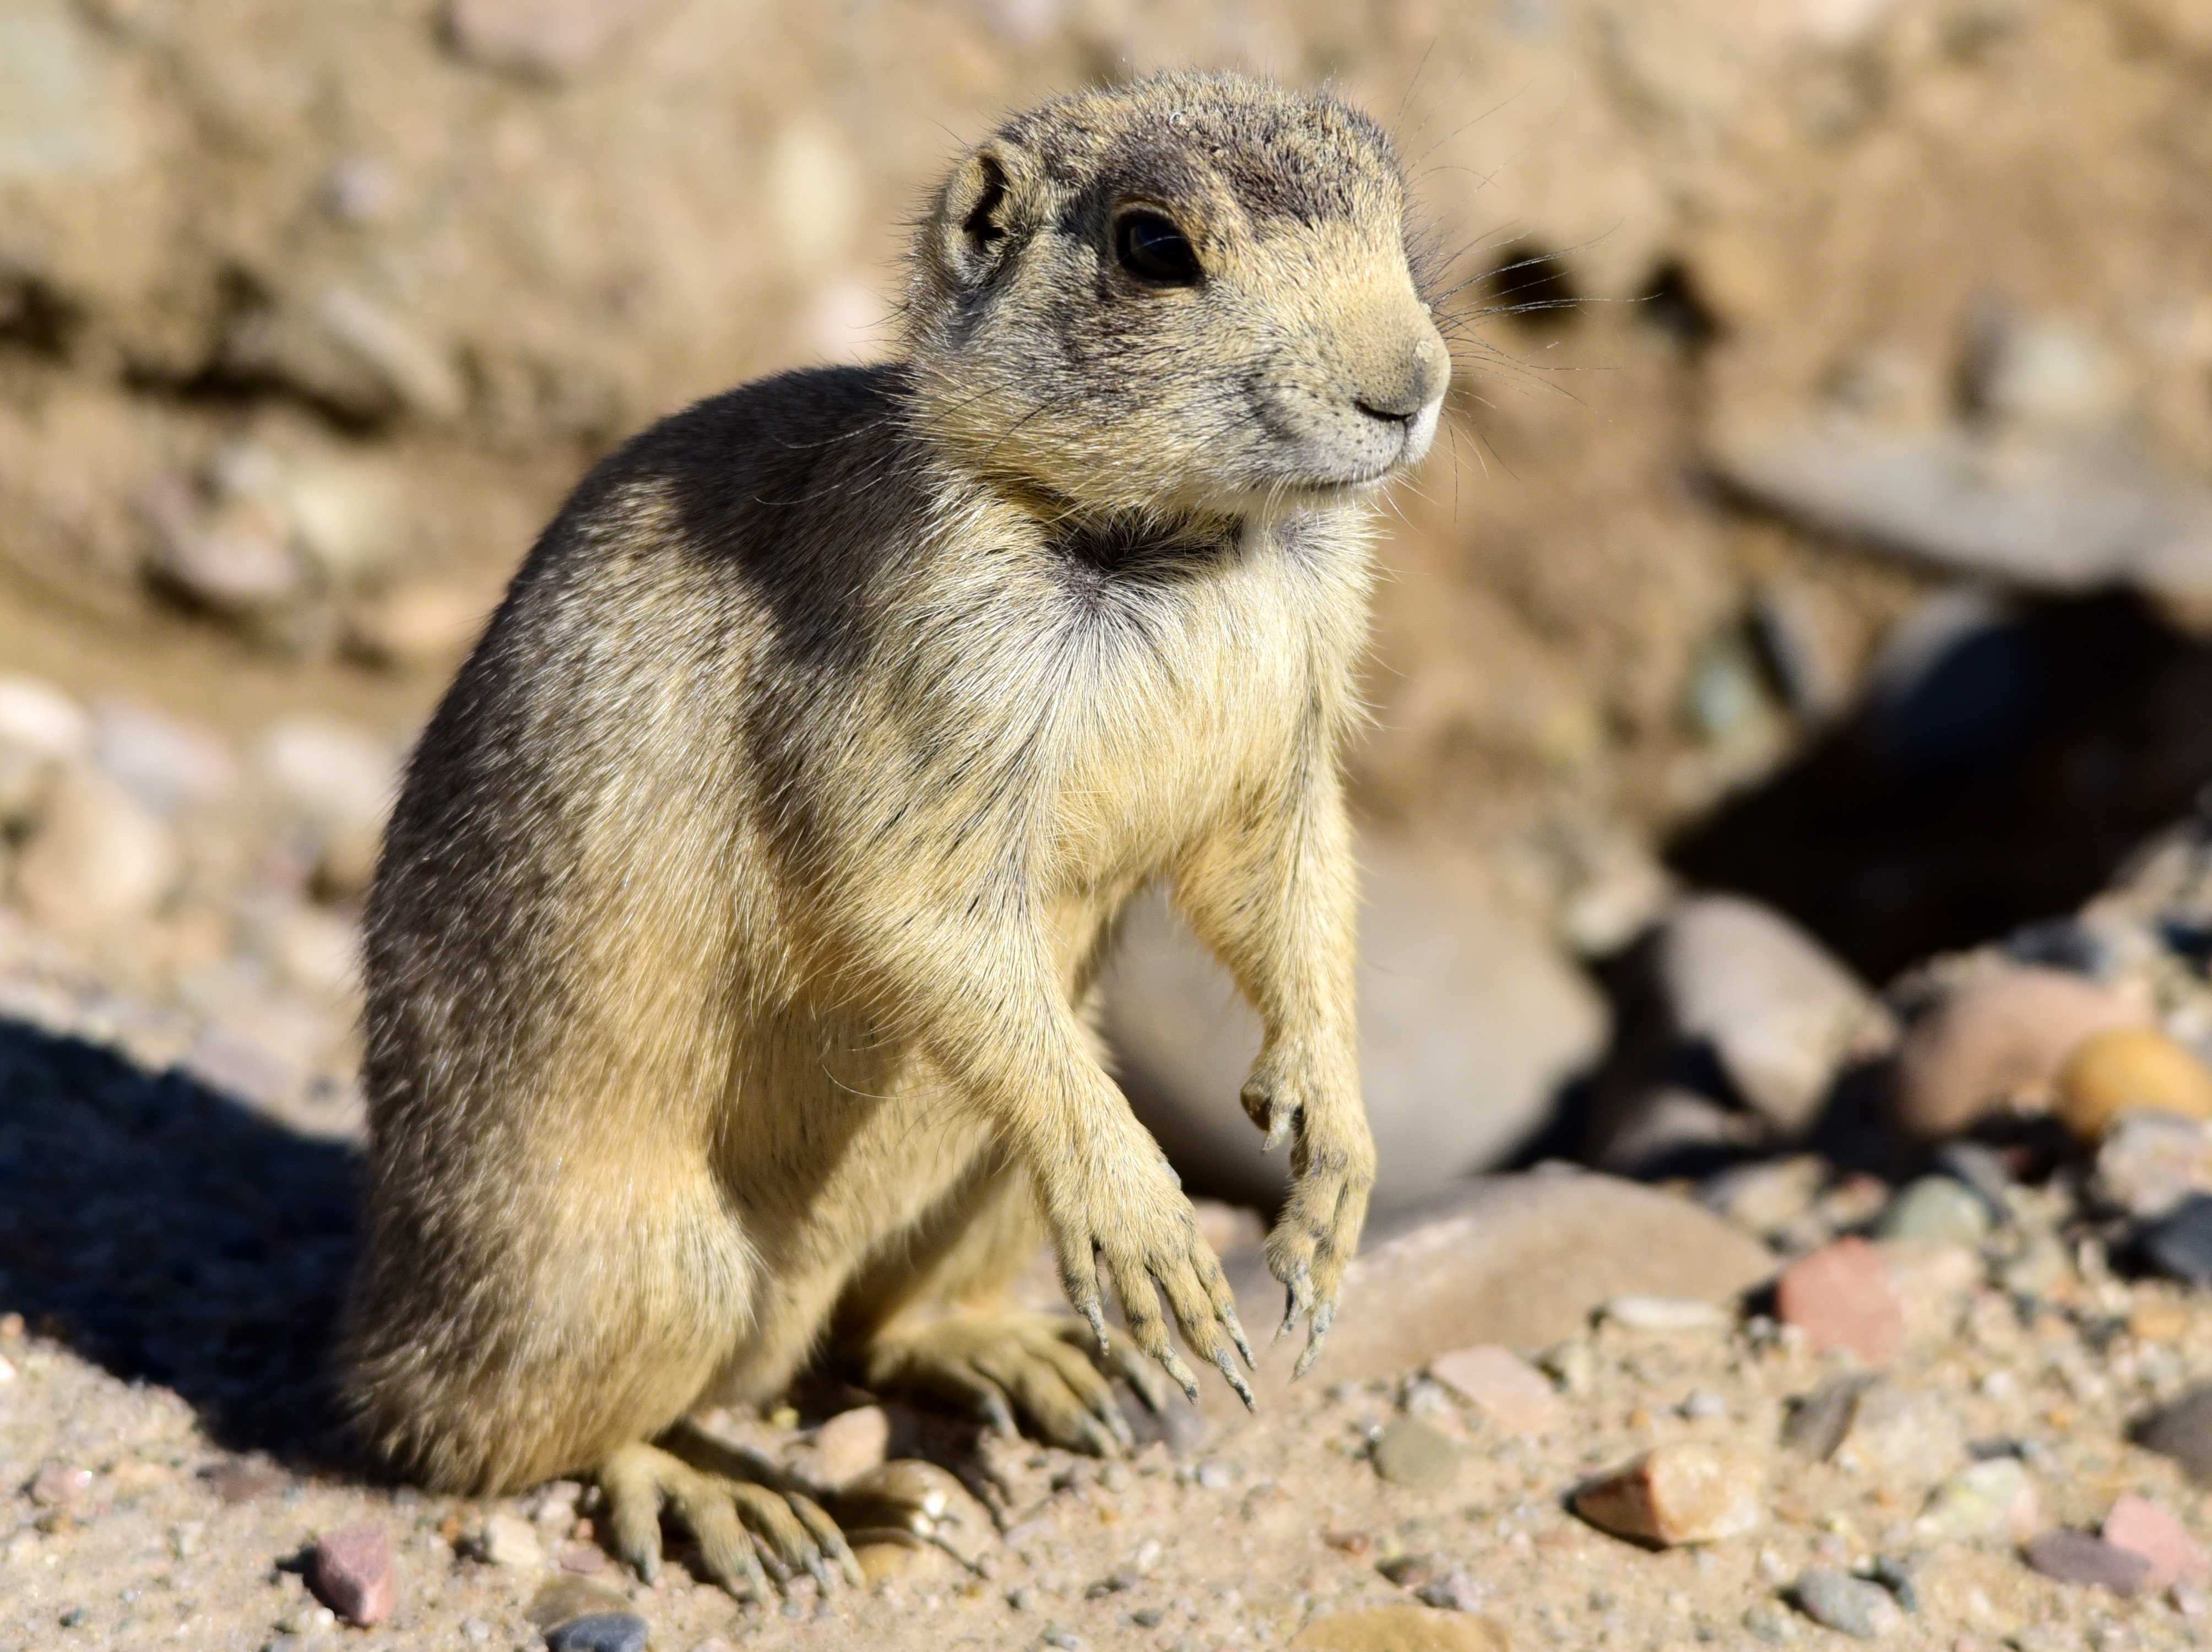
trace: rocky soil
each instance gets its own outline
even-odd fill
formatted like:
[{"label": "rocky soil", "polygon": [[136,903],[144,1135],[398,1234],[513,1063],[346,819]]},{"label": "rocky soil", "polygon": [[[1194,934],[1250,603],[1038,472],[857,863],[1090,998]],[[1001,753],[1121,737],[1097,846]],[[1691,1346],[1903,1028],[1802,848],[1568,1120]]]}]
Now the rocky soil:
[{"label": "rocky soil", "polygon": [[[1029,1447],[818,1384],[771,1415],[716,1413],[708,1424],[830,1495],[886,1473],[935,1476],[927,1540],[864,1545],[867,1584],[737,1601],[676,1564],[652,1588],[633,1581],[598,1545],[590,1490],[563,1482],[495,1503],[428,1497],[365,1474],[331,1424],[325,1360],[350,1255],[359,1106],[350,1078],[349,935],[370,769],[391,753],[333,725],[286,723],[246,754],[205,729],[75,701],[22,678],[3,683],[15,896],[0,941],[0,1645],[708,1647],[721,1644],[1399,1648],[1820,1644],[1838,1635],[1943,1649],[2186,1646],[2211,1633],[2212,1398],[2193,1386],[2212,1365],[2212,823],[2174,827],[2083,910],[1920,964],[1876,993],[1787,919],[1740,896],[1673,896],[1620,961],[1613,1048],[1590,1081],[1589,1154],[1647,1185],[1553,1163],[1440,1187],[1377,1215],[1320,1380],[1289,1390],[1282,1357],[1265,1362],[1256,1418],[1222,1402],[1137,1420],[1141,1448],[1110,1462]],[[1273,1307],[1249,1210],[1206,1208],[1253,1323]],[[136,831],[164,876],[133,883],[130,857],[63,853]],[[130,917],[71,940],[54,923],[94,909]]]},{"label": "rocky soil", "polygon": [[[0,0],[0,1646],[710,1648],[737,1645],[1389,1649],[2163,1648],[2212,1637],[2212,32],[2191,0],[1533,0],[1478,6],[1036,0],[793,7],[699,0],[420,0],[371,7],[240,0]],[[774,1413],[707,1419],[825,1493],[923,1475],[933,1529],[865,1546],[866,1586],[738,1601],[675,1564],[647,1588],[605,1557],[589,1490],[562,1482],[495,1504],[427,1497],[366,1473],[332,1423],[325,1362],[354,1245],[358,908],[404,747],[538,525],[588,461],[655,415],[756,373],[887,350],[902,214],[995,112],[1087,78],[1189,61],[1330,82],[1394,125],[1449,272],[1455,434],[1385,521],[1371,735],[1354,757],[1364,823],[1363,1075],[1382,1147],[1382,1200],[1325,1363],[1296,1391],[1265,1361],[1261,1408],[1135,1417],[1142,1448],[1107,1463],[1006,1442],[818,1383]],[[1178,1162],[1259,1325],[1273,1309],[1251,1242],[1275,1191],[1230,1099],[1255,1036],[1224,979],[1163,910],[1143,912],[1114,969],[1109,1025],[1133,1102]]]}]

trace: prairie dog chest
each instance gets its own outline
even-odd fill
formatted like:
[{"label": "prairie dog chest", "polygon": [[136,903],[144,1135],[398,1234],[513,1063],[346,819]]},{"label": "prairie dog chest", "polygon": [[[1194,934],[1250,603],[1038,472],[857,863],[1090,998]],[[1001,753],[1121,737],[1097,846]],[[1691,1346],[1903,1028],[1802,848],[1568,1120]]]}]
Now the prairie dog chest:
[{"label": "prairie dog chest", "polygon": [[1144,873],[1242,802],[1274,792],[1308,754],[1330,750],[1352,712],[1352,668],[1364,635],[1365,553],[1355,531],[1330,524],[1286,544],[1272,532],[1185,568],[1141,571],[1100,591],[1078,592],[1066,635],[1075,665],[1062,758],[1051,814],[1057,860],[1066,880],[1078,884]]}]

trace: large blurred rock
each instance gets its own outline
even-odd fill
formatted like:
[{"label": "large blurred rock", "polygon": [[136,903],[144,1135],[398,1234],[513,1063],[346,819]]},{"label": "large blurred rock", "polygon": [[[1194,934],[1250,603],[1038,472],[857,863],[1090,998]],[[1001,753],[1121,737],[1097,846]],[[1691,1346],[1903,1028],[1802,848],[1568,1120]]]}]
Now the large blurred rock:
[{"label": "large blurred rock", "polygon": [[1741,421],[1722,430],[1713,444],[1717,467],[1732,484],[1760,501],[1823,531],[1872,541],[1945,570],[2036,591],[2079,592],[2120,583],[2185,599],[2212,597],[2212,489],[2167,474],[2148,456],[2075,441],[2023,436],[2001,442],[1957,427],[1900,433],[1843,420]]},{"label": "large blurred rock", "polygon": [[1880,1013],[1869,991],[1812,938],[1781,914],[1753,901],[1714,894],[1686,900],[1666,919],[1657,939],[1656,964],[1677,1034],[1708,1042],[1729,1079],[1745,1101],[1780,1133],[1794,1135],[1810,1125],[1850,1043],[1878,1021]]},{"label": "large blurred rock", "polygon": [[[1371,837],[1362,842],[1363,888],[1358,978],[1362,1080],[1379,1153],[1377,1205],[1408,1200],[1468,1173],[1499,1163],[1546,1121],[1555,1090],[1603,1048],[1607,1018],[1596,993],[1536,926],[1499,900],[1472,869]],[[1106,982],[1108,1032],[1133,1106],[1194,1187],[1255,1203],[1273,1203],[1285,1183],[1287,1154],[1265,1157],[1237,1098],[1260,1043],[1260,1025],[1226,975],[1160,896],[1150,895],[1130,913]]]}]

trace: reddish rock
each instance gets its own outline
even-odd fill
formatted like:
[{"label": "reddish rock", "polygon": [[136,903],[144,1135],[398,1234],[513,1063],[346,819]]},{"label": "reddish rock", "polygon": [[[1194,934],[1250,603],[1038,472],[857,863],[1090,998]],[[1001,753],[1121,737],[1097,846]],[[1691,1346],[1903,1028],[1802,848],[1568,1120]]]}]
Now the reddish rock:
[{"label": "reddish rock", "polygon": [[314,1594],[338,1616],[356,1625],[368,1627],[388,1619],[397,1604],[397,1559],[391,1535],[380,1525],[362,1524],[328,1534],[314,1545],[308,1557],[307,1579]]},{"label": "reddish rock", "polygon": [[1783,1272],[1775,1286],[1778,1317],[1804,1330],[1817,1348],[1848,1350],[1870,1364],[1885,1364],[1898,1354],[1905,1335],[1905,1303],[1891,1269],[1877,1248],[1863,1239],[1849,1236],[1801,1258]]},{"label": "reddish rock", "polygon": [[2164,1509],[2131,1492],[2118,1498],[2104,1522],[2101,1534],[2104,1542],[2142,1558],[2151,1567],[2142,1585],[2151,1591],[2162,1590],[2184,1579],[2202,1577],[2212,1572],[2212,1558],[2194,1540],[2175,1516]]},{"label": "reddish rock", "polygon": [[2022,1553],[2029,1566],[2040,1574],[2063,1582],[2101,1587],[2123,1596],[2133,1595],[2148,1585],[2154,1564],[2144,1556],[2086,1533],[2059,1527],[2037,1536],[2023,1546]]}]

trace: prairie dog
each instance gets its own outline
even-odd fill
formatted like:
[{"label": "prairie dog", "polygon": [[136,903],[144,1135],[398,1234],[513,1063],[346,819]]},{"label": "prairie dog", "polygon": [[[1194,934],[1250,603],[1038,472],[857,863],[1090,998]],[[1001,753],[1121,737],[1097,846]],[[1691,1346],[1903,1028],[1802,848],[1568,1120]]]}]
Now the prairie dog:
[{"label": "prairie dog", "polygon": [[[1370,583],[1365,501],[1431,446],[1449,362],[1408,262],[1399,166],[1382,131],[1343,104],[1231,76],[1173,74],[1055,101],[1011,120],[957,163],[915,237],[900,360],[878,367],[791,372],[708,399],[641,434],[588,475],[537,544],[413,754],[369,904],[367,962],[371,1193],[346,1357],[349,1402],[367,1442],[433,1486],[489,1493],[578,1471],[599,1478],[616,1547],[650,1576],[664,1504],[691,1527],[717,1579],[759,1588],[758,1564],[850,1564],[832,1519],[796,1487],[719,1452],[684,1420],[702,1406],[771,1398],[809,1361],[1075,1449],[1110,1450],[1127,1428],[1095,1357],[1157,1398],[1152,1360],[1195,1397],[1158,1299],[1192,1351],[1243,1391],[1234,1300],[1170,1169],[1099,1062],[1085,1005],[1118,910],[1160,878],[1262,1017],[1266,1042],[1241,1100],[1269,1145],[1289,1139],[1296,1180],[1267,1253],[1317,1352],[1364,1218],[1374,1157],[1358,1090],[1352,997],[1355,875],[1339,772]],[[1080,1320],[1007,1312],[1000,1297],[1044,1235]],[[1128,1327],[1109,1336],[1101,1303],[1110,1286]]]}]

